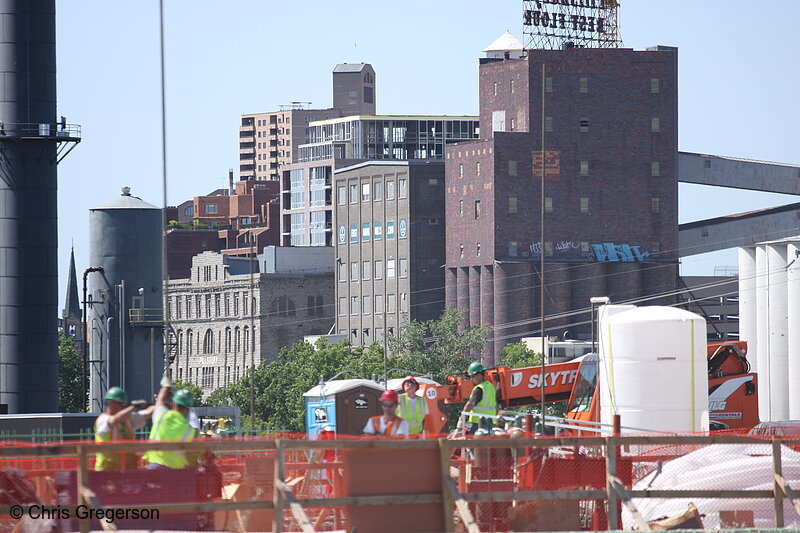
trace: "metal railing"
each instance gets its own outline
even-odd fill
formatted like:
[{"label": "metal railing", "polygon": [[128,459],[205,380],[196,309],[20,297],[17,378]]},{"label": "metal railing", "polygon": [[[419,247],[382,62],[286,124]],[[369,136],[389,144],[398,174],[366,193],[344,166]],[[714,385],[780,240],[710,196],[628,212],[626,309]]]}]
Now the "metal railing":
[{"label": "metal railing", "polygon": [[129,310],[129,320],[133,325],[148,324],[153,324],[155,325],[163,323],[164,316],[163,313],[163,309],[159,308],[134,308]]}]

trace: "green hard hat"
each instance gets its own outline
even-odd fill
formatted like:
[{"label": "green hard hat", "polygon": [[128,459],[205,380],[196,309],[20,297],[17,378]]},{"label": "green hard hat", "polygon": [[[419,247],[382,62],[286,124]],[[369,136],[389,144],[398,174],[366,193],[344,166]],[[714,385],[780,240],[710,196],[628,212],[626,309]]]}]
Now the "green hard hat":
[{"label": "green hard hat", "polygon": [[180,389],[174,394],[173,401],[177,404],[189,408],[193,407],[193,399],[192,395],[190,391],[186,389]]},{"label": "green hard hat", "polygon": [[468,368],[468,374],[471,376],[478,373],[484,372],[486,369],[480,362],[474,361],[476,362],[471,363]]},{"label": "green hard hat", "polygon": [[125,391],[119,387],[114,387],[108,388],[108,390],[104,397],[104,400],[116,401],[125,404],[129,400]]}]

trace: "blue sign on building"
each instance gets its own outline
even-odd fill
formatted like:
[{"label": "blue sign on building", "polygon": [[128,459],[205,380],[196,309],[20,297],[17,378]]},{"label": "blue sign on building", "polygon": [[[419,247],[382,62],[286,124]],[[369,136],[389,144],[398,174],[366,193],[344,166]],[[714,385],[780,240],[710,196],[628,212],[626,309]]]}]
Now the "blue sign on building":
[{"label": "blue sign on building", "polygon": [[399,238],[407,238],[407,222],[404,218],[399,221]]},{"label": "blue sign on building", "polygon": [[387,221],[386,226],[386,239],[394,239],[395,235],[395,222],[393,221]]},{"label": "blue sign on building", "polygon": [[370,223],[363,223],[362,226],[362,241],[367,243],[370,239]]},{"label": "blue sign on building", "polygon": [[345,244],[347,235],[346,230],[346,226],[344,225],[340,225],[338,231],[338,240],[339,244]]},{"label": "blue sign on building", "polygon": [[357,243],[358,241],[358,225],[356,224],[351,224],[350,227],[350,243]]},{"label": "blue sign on building", "polygon": [[382,240],[382,223],[380,222],[375,222],[374,224],[373,239],[376,241]]}]

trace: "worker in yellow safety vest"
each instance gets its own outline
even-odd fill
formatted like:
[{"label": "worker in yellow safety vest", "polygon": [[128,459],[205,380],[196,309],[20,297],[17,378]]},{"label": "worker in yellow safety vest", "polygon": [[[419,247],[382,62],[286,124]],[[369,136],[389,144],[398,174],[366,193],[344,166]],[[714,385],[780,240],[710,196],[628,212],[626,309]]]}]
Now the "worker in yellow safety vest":
[{"label": "worker in yellow safety vest", "polygon": [[[136,430],[144,427],[154,408],[153,406],[147,407],[146,401],[138,400],[126,406],[128,399],[126,392],[121,387],[110,387],[104,396],[106,410],[95,419],[94,428],[95,442],[99,443],[125,441],[134,440]],[[94,470],[96,471],[136,469],[137,465],[137,456],[133,453],[109,453],[97,452]]]},{"label": "worker in yellow safety vest", "polygon": [[399,403],[397,413],[400,417],[407,421],[409,425],[409,434],[411,435],[423,433],[426,418],[428,414],[427,403],[423,397],[418,397],[416,394],[419,388],[419,384],[413,376],[407,376],[402,383],[403,393],[399,395]]},{"label": "worker in yellow safety vest", "polygon": [[[193,405],[193,398],[191,392],[185,389],[178,390],[172,398],[171,408],[167,407],[170,393],[171,393],[170,383],[168,379],[162,382],[162,387],[157,397],[153,417],[153,425],[148,439],[155,441],[169,441],[180,442],[193,440],[197,430],[190,423],[188,419]],[[159,469],[163,468],[180,469],[190,466],[185,452],[166,450],[148,450],[143,457],[148,462],[147,469]]]},{"label": "worker in yellow safety vest", "polygon": [[[478,415],[497,415],[497,403],[496,390],[493,384],[486,380],[485,375],[486,368],[478,361],[469,364],[468,373],[472,380],[474,385],[472,393],[469,400],[465,406],[462,413],[470,412],[474,414],[469,415],[468,422],[466,429],[466,434],[473,434],[481,427],[481,421],[485,418]],[[463,427],[464,415],[462,414],[457,427],[457,433],[461,431]]]}]

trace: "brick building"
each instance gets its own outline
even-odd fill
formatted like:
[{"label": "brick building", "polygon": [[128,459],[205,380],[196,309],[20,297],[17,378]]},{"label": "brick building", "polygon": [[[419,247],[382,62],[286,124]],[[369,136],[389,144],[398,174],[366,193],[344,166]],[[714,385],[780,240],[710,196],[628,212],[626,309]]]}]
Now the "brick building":
[{"label": "brick building", "polygon": [[[677,276],[677,49],[666,47],[645,50],[572,48],[561,50],[530,50],[520,58],[496,52],[480,61],[480,108],[481,140],[448,145],[446,159],[446,303],[468,310],[468,323],[491,327],[485,354],[486,362],[492,364],[504,345],[539,332],[540,254],[545,254],[545,334],[590,337],[590,297],[603,295],[618,303],[674,290]],[[545,243],[540,237],[542,173],[544,177]]]},{"label": "brick building", "polygon": [[336,296],[337,308],[336,331],[355,345],[367,345],[377,341],[383,343],[386,336],[396,334],[404,318],[423,321],[438,318],[443,308],[444,276],[441,266],[444,260],[444,163],[440,161],[371,161],[340,169],[335,172],[336,206]]},{"label": "brick building", "polygon": [[193,257],[190,278],[171,281],[168,286],[167,299],[171,325],[174,331],[177,348],[172,368],[172,377],[198,384],[206,394],[231,383],[243,375],[252,362],[258,365],[275,359],[280,349],[302,340],[303,336],[328,333],[333,323],[333,250],[329,248],[286,248],[268,247],[254,260],[232,257],[212,252],[205,252]]}]

